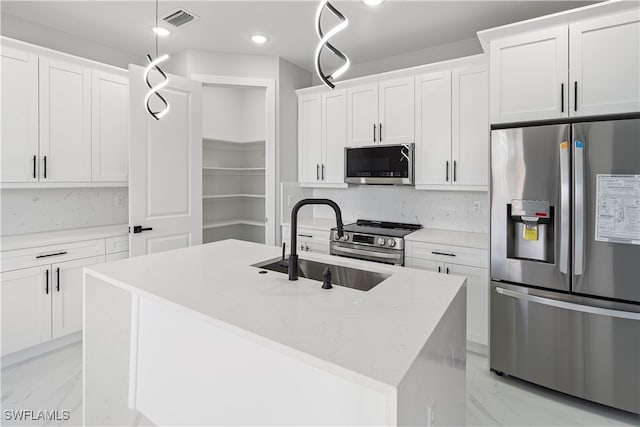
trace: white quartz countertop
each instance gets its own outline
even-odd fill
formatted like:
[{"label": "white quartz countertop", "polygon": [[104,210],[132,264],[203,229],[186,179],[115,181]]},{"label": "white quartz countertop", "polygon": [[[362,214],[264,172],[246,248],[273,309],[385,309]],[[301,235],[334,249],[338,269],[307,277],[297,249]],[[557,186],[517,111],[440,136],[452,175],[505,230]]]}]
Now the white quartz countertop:
[{"label": "white quartz countertop", "polygon": [[455,246],[459,246],[483,249],[488,249],[489,245],[489,235],[486,233],[478,233],[454,231],[448,230],[430,229],[424,228],[404,236],[406,241],[412,241],[429,243],[444,244]]},{"label": "white quartz countertop", "polygon": [[287,275],[270,271],[263,275],[252,264],[279,258],[281,248],[234,240],[217,242],[128,259],[86,268],[86,273],[144,297],[151,297],[170,303],[180,310],[186,310],[256,341],[272,345],[298,357],[341,371],[345,370],[396,387],[415,360],[464,282],[461,277],[306,252],[299,257],[375,271],[393,273],[390,277],[368,292],[337,286],[330,290],[322,290],[320,282],[302,278],[297,281],[289,281]]},{"label": "white quartz countertop", "polygon": [[[313,229],[323,231],[330,231],[332,227],[336,227],[336,219],[317,218],[298,218],[298,228],[302,228]],[[346,224],[356,221],[347,220],[343,219],[343,223]],[[290,227],[292,225],[288,222],[286,223],[282,223],[282,226]]]},{"label": "white quartz countertop", "polygon": [[82,228],[56,231],[31,233],[7,236],[1,236],[1,251],[23,249],[40,246],[52,245],[73,242],[128,235],[128,224],[120,224],[107,226]]}]

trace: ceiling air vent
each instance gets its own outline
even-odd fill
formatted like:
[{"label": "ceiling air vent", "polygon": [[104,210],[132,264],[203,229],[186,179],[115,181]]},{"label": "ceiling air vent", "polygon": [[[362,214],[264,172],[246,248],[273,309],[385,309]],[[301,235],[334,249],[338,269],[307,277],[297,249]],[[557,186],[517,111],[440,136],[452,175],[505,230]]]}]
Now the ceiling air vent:
[{"label": "ceiling air vent", "polygon": [[199,18],[195,15],[190,13],[182,9],[178,9],[168,14],[161,19],[171,25],[175,27],[179,27],[194,21]]}]

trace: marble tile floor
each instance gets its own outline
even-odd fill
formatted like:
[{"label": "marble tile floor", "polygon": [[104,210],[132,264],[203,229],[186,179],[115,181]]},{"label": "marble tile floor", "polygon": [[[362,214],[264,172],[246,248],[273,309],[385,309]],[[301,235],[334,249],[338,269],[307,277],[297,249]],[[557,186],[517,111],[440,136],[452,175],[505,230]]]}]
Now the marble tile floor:
[{"label": "marble tile floor", "polygon": [[[469,352],[467,362],[467,425],[474,426],[634,426],[640,425],[640,417],[558,393],[510,377],[499,377],[488,371],[488,359],[484,356]],[[82,424],[82,367],[81,344],[75,344],[2,370],[2,402],[3,418],[0,422],[1,426],[27,425],[74,426]],[[70,416],[68,421],[40,422],[17,422],[4,420],[4,411],[20,409],[48,409],[69,410]]]}]

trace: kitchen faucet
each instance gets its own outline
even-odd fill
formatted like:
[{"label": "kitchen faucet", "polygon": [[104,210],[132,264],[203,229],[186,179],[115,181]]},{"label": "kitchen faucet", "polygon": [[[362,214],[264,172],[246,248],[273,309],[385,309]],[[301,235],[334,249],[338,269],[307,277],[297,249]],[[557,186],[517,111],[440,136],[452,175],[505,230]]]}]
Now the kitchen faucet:
[{"label": "kitchen faucet", "polygon": [[302,199],[296,203],[292,209],[291,216],[291,249],[288,268],[289,274],[289,280],[293,281],[298,280],[298,268],[297,241],[297,218],[299,209],[306,205],[329,205],[334,211],[336,216],[337,228],[337,233],[338,237],[343,237],[343,225],[341,211],[338,205],[334,201],[327,199]]}]

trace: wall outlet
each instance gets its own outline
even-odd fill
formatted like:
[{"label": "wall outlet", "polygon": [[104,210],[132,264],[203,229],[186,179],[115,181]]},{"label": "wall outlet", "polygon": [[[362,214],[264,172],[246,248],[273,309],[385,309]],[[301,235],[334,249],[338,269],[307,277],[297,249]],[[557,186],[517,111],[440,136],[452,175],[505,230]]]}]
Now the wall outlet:
[{"label": "wall outlet", "polygon": [[474,214],[475,213],[480,213],[481,209],[481,202],[479,201],[474,201],[473,203],[472,201],[472,206]]},{"label": "wall outlet", "polygon": [[116,195],[115,198],[115,208],[124,208],[124,196],[118,195]]}]

